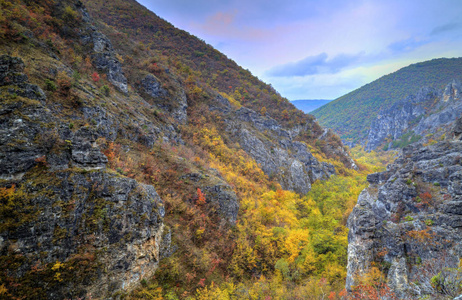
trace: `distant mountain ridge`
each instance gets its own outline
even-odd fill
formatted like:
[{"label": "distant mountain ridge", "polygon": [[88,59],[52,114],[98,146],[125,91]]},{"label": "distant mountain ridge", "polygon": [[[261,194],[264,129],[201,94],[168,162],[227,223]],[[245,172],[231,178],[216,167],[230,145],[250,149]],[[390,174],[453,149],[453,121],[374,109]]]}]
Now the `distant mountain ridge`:
[{"label": "distant mountain ridge", "polygon": [[404,99],[408,96],[417,94],[423,87],[434,88],[439,90],[444,88],[449,82],[462,79],[462,58],[441,58],[410,65],[390,74],[384,76],[321,107],[311,113],[317,118],[321,125],[332,129],[340,135],[343,140],[350,144],[364,143],[368,135],[371,124],[381,110],[391,108],[393,104]]},{"label": "distant mountain ridge", "polygon": [[333,100],[317,99],[315,100],[292,100],[291,103],[297,108],[301,110],[306,113],[309,113],[314,110],[332,101]]}]

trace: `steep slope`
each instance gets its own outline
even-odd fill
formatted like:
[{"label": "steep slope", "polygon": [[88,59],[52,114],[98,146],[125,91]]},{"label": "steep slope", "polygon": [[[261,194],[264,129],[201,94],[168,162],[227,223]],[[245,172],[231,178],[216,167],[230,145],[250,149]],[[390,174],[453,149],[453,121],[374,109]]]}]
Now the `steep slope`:
[{"label": "steep slope", "polygon": [[[80,1],[0,1],[0,270],[0,297],[47,299],[124,297],[136,287],[144,287],[156,271],[156,282],[164,293],[186,298],[200,289],[229,278],[243,282],[252,278],[274,275],[277,267],[288,266],[305,282],[327,273],[332,286],[345,276],[346,235],[343,212],[351,208],[342,202],[329,209],[320,209],[314,200],[304,204],[303,194],[321,179],[335,179],[334,174],[356,174],[357,166],[345,150],[338,136],[320,127],[311,116],[304,115],[266,85],[199,40],[174,28],[134,2],[105,2],[110,9],[116,4],[123,8],[122,18],[111,27],[102,20],[94,19]],[[126,20],[127,15],[153,19],[153,26],[160,24],[160,35],[152,36],[151,25],[131,36],[123,33],[137,27]],[[309,211],[329,228],[325,234],[334,246],[329,248],[317,247],[325,238],[316,231],[317,222],[303,221]],[[169,43],[192,46],[167,51]],[[149,47],[136,40],[139,35],[150,38]],[[291,285],[293,276],[285,272],[284,284]],[[220,76],[205,70],[209,64],[212,71],[221,70]],[[286,243],[301,235],[302,242]],[[200,56],[197,49],[207,49],[208,53]],[[157,41],[162,49],[150,49]],[[114,12],[105,11],[110,16],[120,16]]]},{"label": "steep slope", "polygon": [[385,149],[403,147],[409,144],[419,141],[424,144],[429,143],[433,143],[438,139],[444,139],[446,134],[450,134],[453,124],[462,113],[462,101],[460,84],[454,80],[443,89],[422,88],[418,94],[410,96],[403,100],[395,103],[390,108],[380,111],[376,118],[372,122],[366,142],[366,150],[374,150],[381,146]]},{"label": "steep slope", "polygon": [[[306,115],[294,107],[287,99],[282,97],[271,86],[266,84],[206,43],[184,31],[178,29],[169,23],[155,15],[133,0],[125,1],[116,0],[109,2],[102,1],[83,1],[88,7],[90,13],[98,18],[97,22],[103,31],[117,47],[118,51],[127,62],[131,62],[134,55],[138,56],[137,67],[152,72],[157,76],[162,76],[164,72],[171,72],[177,74],[192,89],[196,86],[203,90],[213,90],[229,100],[237,107],[244,106],[262,115],[271,117],[282,126],[298,132],[301,127],[305,128],[303,136],[298,138],[317,148],[328,158],[339,160],[348,168],[353,166],[351,160],[346,156],[341,143],[332,133],[325,134],[311,115]],[[125,64],[124,71],[127,75],[128,81],[135,85],[143,79],[134,69],[132,64]],[[316,140],[322,136],[323,142],[316,144]],[[135,45],[127,43],[127,39],[135,41]],[[200,94],[196,88],[196,97]]]},{"label": "steep slope", "polygon": [[[98,20],[103,30],[117,47],[121,51],[127,56],[139,55],[125,50],[133,50],[139,52],[149,52],[149,56],[142,55],[148,64],[162,63],[165,67],[186,78],[190,76],[196,82],[202,85],[216,89],[232,97],[243,105],[258,112],[264,107],[267,113],[283,125],[291,126],[306,122],[311,122],[312,117],[303,114],[269,85],[252,76],[250,72],[240,67],[233,61],[200,39],[182,30],[176,28],[171,24],[149,11],[134,0],[124,1],[120,0],[110,1],[96,0],[98,1],[83,1],[94,18]],[[129,44],[128,39],[137,42],[136,48]],[[129,67],[124,73],[130,73]]]},{"label": "steep slope", "polygon": [[430,88],[441,89],[453,80],[462,80],[462,58],[456,58],[448,59],[442,58],[414,64],[382,77],[348,94],[343,96],[312,112],[317,118],[321,125],[332,129],[341,136],[342,140],[355,144],[364,142],[368,134],[372,121],[376,118],[379,111],[391,108],[393,104],[404,99],[408,96],[417,94],[421,88],[426,87]]},{"label": "steep slope", "polygon": [[458,119],[452,134],[453,139],[426,147],[405,147],[401,156],[383,172],[368,175],[370,185],[359,195],[358,202],[348,220],[349,233],[347,290],[365,290],[371,278],[380,281],[373,284],[387,283],[391,290],[382,285],[383,291],[395,294],[401,298],[412,299],[429,297],[433,299],[451,299],[462,293],[460,286],[461,231],[461,179],[462,169],[460,157],[462,149],[462,119]]}]

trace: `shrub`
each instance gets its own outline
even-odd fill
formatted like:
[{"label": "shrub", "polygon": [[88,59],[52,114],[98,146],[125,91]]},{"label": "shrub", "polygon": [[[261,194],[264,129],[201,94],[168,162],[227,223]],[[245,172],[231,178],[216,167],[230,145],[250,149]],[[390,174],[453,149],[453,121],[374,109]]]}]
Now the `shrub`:
[{"label": "shrub", "polygon": [[412,216],[407,216],[403,219],[407,222],[409,222],[414,220]]},{"label": "shrub", "polygon": [[94,72],[91,77],[93,78],[91,79],[95,82],[99,82],[100,78],[100,75],[96,72]]},{"label": "shrub", "polygon": [[107,85],[103,85],[100,89],[101,93],[105,95],[105,96],[109,96],[110,92],[110,90],[108,86]]},{"label": "shrub", "polygon": [[70,90],[72,86],[72,82],[70,77],[63,71],[58,74],[57,84],[58,82],[59,92],[64,96],[68,96],[70,92]]},{"label": "shrub", "polygon": [[69,6],[66,6],[64,10],[63,17],[63,19],[67,22],[72,22],[76,21],[78,17],[78,13]]},{"label": "shrub", "polygon": [[45,89],[49,91],[52,91],[53,92],[57,90],[57,87],[55,83],[53,83],[55,82],[49,79],[46,79],[45,82]]}]

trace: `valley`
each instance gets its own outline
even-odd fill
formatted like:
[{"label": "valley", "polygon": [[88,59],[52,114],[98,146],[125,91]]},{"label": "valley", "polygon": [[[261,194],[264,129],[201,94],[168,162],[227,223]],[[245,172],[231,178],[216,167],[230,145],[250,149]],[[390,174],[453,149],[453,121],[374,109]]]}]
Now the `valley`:
[{"label": "valley", "polygon": [[272,87],[202,40],[170,24],[135,1],[46,0],[42,1],[5,0],[0,3],[0,299],[430,299],[451,299],[461,294],[459,261],[460,255],[461,137],[460,59],[439,59],[412,65],[371,83],[336,100],[299,100],[322,106],[308,115]]}]

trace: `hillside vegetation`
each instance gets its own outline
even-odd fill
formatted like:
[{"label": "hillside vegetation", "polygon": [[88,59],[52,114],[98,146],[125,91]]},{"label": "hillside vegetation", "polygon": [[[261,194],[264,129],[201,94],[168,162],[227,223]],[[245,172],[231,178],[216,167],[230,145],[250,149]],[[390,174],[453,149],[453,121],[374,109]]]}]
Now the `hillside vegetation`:
[{"label": "hillside vegetation", "polygon": [[[384,169],[393,154],[366,153],[357,148],[351,150],[358,161],[353,161],[337,136],[319,126],[312,117],[297,110],[270,87],[200,40],[175,28],[133,1],[85,1],[89,14],[81,1],[67,0],[60,1],[0,0],[0,170],[0,299],[101,299],[114,298],[137,299],[213,299],[344,298],[347,256],[347,237],[346,220],[354,205],[360,190],[366,186],[366,174]],[[306,188],[307,192],[294,192],[296,186]],[[306,179],[301,185],[295,181],[301,177]]]},{"label": "hillside vegetation", "polygon": [[[296,108],[269,85],[264,83],[220,52],[196,37],[183,30],[177,28],[148,10],[133,0],[124,1],[120,0],[108,1],[101,0],[91,1],[83,0],[91,14],[113,30],[106,31],[110,38],[118,49],[136,51],[127,53],[128,58],[142,56],[146,61],[141,63],[151,64],[160,62],[159,68],[166,67],[186,78],[190,77],[196,82],[225,93],[246,107],[259,111],[265,108],[266,112],[278,121],[291,126],[304,122],[312,117],[304,114]],[[130,41],[136,41],[135,48]]]},{"label": "hillside vegetation", "polygon": [[376,117],[379,111],[390,107],[395,103],[403,99],[407,96],[416,94],[423,87],[430,87],[438,89],[442,89],[450,82],[454,79],[458,80],[462,79],[462,58],[443,59],[442,58],[414,64],[382,77],[325,105],[311,113],[316,117],[321,125],[332,129],[341,136],[342,140],[355,143],[362,142],[367,138],[371,123]]}]

